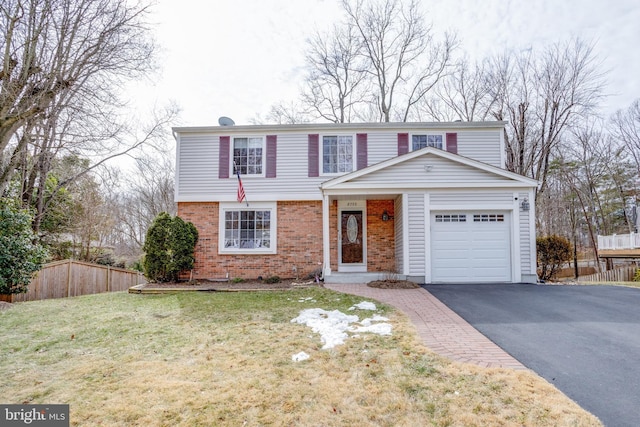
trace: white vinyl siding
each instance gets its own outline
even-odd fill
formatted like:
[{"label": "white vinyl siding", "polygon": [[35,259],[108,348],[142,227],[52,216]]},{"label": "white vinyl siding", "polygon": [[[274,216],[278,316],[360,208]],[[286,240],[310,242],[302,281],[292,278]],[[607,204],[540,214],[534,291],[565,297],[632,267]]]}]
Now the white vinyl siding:
[{"label": "white vinyl siding", "polygon": [[409,264],[409,272],[405,273],[411,276],[425,276],[425,252],[426,230],[425,207],[424,194],[408,194],[408,226],[410,231],[409,236],[408,248]]},{"label": "white vinyl siding", "polygon": [[[520,248],[521,268],[522,274],[536,274],[535,265],[532,265],[532,249],[531,251],[533,236],[531,236],[529,231],[531,218],[531,210],[525,211],[519,210],[519,225],[518,229],[520,234]],[[519,193],[518,197],[519,205],[524,198],[528,198],[528,193]]]},{"label": "white vinyl siding", "polygon": [[378,132],[368,133],[368,164],[372,165],[391,158],[397,156],[397,133],[385,131],[386,132]]},{"label": "white vinyl siding", "polygon": [[462,204],[472,206],[482,204],[499,204],[505,206],[509,206],[513,204],[513,191],[476,191],[460,190],[456,191],[444,190],[431,191],[431,208],[445,207]]},{"label": "white vinyl siding", "polygon": [[500,139],[501,135],[501,131],[478,130],[480,131],[472,131],[458,132],[458,154],[462,156],[471,158],[496,167],[504,167],[501,163],[502,157]]},{"label": "white vinyl siding", "polygon": [[[276,197],[281,200],[322,200],[319,185],[336,175],[322,175],[318,177],[308,177],[308,134],[320,134],[319,160],[322,161],[322,137],[326,135],[341,135],[320,127],[316,129],[289,129],[285,126],[279,127],[267,127],[252,134],[252,127],[246,126],[240,131],[235,127],[213,128],[209,131],[177,131],[179,138],[176,168],[176,201],[234,201],[237,189],[237,179],[233,174],[233,138],[258,138],[265,139],[267,135],[277,135],[277,178],[267,178],[247,175],[242,177],[248,201],[272,200]],[[353,140],[352,147],[356,146],[355,135],[359,133],[367,134],[368,166],[396,157],[398,152],[397,133],[419,134],[458,133],[458,154],[500,166],[500,131],[496,129],[435,128],[431,129],[404,127],[397,129],[380,129],[363,127],[350,129]],[[373,185],[414,178],[427,185],[432,180],[440,183],[488,180],[497,180],[492,174],[462,165],[455,165],[442,158],[427,161],[434,165],[430,173],[425,175],[424,162],[417,159],[411,164],[402,164],[398,171],[393,167],[366,179]],[[230,136],[229,179],[218,179],[219,136]],[[351,161],[355,162],[355,152]]]},{"label": "white vinyl siding", "polygon": [[441,183],[472,182],[477,183],[481,181],[490,182],[495,182],[499,179],[493,174],[476,168],[471,166],[467,166],[450,160],[432,155],[427,155],[418,157],[378,171],[372,174],[363,176],[352,180],[353,183],[365,183],[372,186],[386,186],[390,183],[416,183],[423,187],[428,187],[430,183]]},{"label": "white vinyl siding", "polygon": [[395,248],[396,273],[400,274],[404,274],[404,254],[403,215],[403,209],[402,196],[398,196],[394,202],[394,218]]},{"label": "white vinyl siding", "polygon": [[188,198],[197,197],[208,194],[213,194],[222,182],[218,180],[219,137],[207,134],[187,134],[180,136],[176,166],[177,181],[176,196],[177,200]]}]

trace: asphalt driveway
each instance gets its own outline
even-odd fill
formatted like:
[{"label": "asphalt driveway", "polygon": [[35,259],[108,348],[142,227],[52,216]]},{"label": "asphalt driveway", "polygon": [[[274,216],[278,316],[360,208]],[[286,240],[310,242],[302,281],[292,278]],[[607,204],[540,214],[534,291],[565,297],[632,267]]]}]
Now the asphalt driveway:
[{"label": "asphalt driveway", "polygon": [[640,289],[608,286],[566,286],[511,284],[479,284],[475,285],[423,285],[427,290],[515,358],[554,385],[587,410],[598,416],[606,426],[640,426]]}]

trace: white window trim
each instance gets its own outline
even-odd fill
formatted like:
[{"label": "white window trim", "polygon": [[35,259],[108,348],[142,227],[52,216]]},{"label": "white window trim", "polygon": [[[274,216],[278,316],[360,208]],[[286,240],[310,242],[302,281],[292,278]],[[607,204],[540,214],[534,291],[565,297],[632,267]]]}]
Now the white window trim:
[{"label": "white window trim", "polygon": [[[320,176],[339,176],[347,174],[356,171],[356,166],[357,159],[356,157],[357,153],[356,148],[357,144],[356,139],[356,134],[333,133],[328,134],[323,134],[319,136],[319,168]],[[323,168],[324,152],[324,137],[343,137],[347,136],[351,137],[352,143],[352,170],[348,172],[325,173]]]},{"label": "white window trim", "polygon": [[[230,254],[249,254],[253,255],[272,254],[277,254],[277,202],[251,202],[248,208],[245,203],[229,202],[221,202],[219,205],[219,228],[218,233],[219,237],[218,248],[218,253],[227,255]],[[257,211],[271,211],[270,220],[270,231],[271,235],[270,248],[236,249],[238,248],[225,248],[225,213],[228,211]]]},{"label": "white window trim", "polygon": [[447,147],[446,146],[446,134],[441,132],[415,132],[410,134],[408,144],[409,142],[409,152],[415,151],[417,151],[413,149],[413,136],[432,135],[441,136],[442,138],[442,146],[443,144],[442,150],[446,151]]},{"label": "white window trim", "polygon": [[241,178],[249,178],[247,179],[256,178],[264,178],[266,175],[266,137],[262,135],[236,135],[230,137],[230,155],[229,153],[230,161],[230,178],[237,178],[236,170],[234,166],[234,147],[235,139],[242,138],[250,138],[255,139],[260,138],[262,146],[262,174],[241,174]]}]

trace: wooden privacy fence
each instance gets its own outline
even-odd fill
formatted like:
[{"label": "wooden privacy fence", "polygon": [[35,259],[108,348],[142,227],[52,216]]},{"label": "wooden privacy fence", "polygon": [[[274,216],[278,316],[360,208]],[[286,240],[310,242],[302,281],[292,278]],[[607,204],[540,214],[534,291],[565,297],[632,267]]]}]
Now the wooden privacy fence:
[{"label": "wooden privacy fence", "polygon": [[636,271],[639,268],[635,266],[628,266],[626,267],[622,267],[600,273],[580,277],[578,281],[595,282],[618,282],[633,281]]},{"label": "wooden privacy fence", "polygon": [[20,294],[4,295],[0,294],[0,300],[10,302],[17,302],[69,297],[99,293],[120,291],[124,291],[135,285],[147,283],[142,273],[130,270],[72,260],[64,260],[46,264],[35,275],[28,288],[28,292]]}]

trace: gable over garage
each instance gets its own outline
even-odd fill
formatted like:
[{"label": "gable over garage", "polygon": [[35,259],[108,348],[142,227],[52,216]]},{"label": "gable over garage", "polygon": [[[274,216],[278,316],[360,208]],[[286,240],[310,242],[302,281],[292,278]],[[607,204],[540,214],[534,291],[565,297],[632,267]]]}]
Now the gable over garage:
[{"label": "gable over garage", "polygon": [[[392,199],[395,205],[395,249],[397,273],[414,281],[428,283],[531,282],[537,281],[535,266],[534,192],[537,181],[464,157],[433,148],[425,148],[326,182],[321,187],[326,205],[336,200]],[[325,280],[330,279],[331,271],[325,271]],[[375,233],[375,229],[367,229],[368,234]],[[327,245],[332,244],[330,235]]]}]

